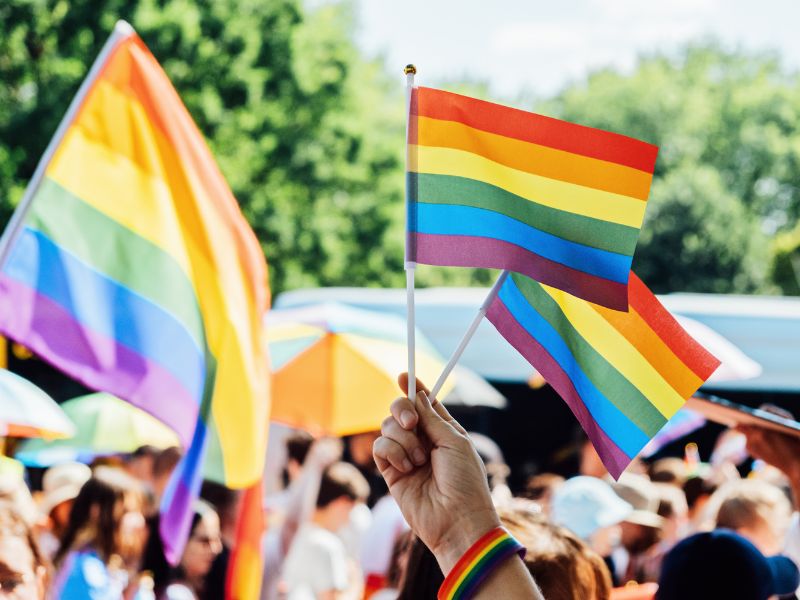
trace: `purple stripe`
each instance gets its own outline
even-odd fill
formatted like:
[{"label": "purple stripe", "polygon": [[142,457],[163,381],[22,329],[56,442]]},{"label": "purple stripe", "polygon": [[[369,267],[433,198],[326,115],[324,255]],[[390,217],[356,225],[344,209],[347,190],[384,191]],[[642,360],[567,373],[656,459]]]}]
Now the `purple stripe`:
[{"label": "purple stripe", "polygon": [[182,384],[163,367],[110,338],[83,327],[72,318],[66,310],[57,303],[4,274],[0,274],[0,330],[10,338],[24,345],[57,368],[92,389],[107,391],[128,401],[151,414],[175,430],[184,446],[192,440],[199,406]]},{"label": "purple stripe", "polygon": [[611,475],[617,480],[631,460],[611,439],[592,417],[570,379],[560,366],[552,357],[516,320],[502,301],[498,298],[492,303],[487,312],[487,318],[510,343],[532,364],[565,401],[579,422],[597,451],[603,463]]},{"label": "purple stripe", "polygon": [[550,260],[516,245],[500,240],[482,237],[420,234],[413,235],[416,254],[412,259],[422,263],[444,266],[457,266],[505,269],[525,275],[544,284],[560,289],[585,300],[610,308],[627,312],[628,308],[627,285],[585,273]]}]

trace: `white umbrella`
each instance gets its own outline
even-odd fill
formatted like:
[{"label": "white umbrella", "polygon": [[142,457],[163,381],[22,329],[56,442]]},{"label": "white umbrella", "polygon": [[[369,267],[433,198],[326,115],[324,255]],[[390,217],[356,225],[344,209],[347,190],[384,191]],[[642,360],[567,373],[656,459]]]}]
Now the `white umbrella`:
[{"label": "white umbrella", "polygon": [[0,369],[0,435],[24,437],[64,438],[75,435],[75,426],[60,407],[49,395],[29,381],[5,369]]},{"label": "white umbrella", "polygon": [[458,364],[453,371],[455,383],[452,390],[444,396],[443,403],[452,406],[483,406],[501,409],[505,408],[507,404],[506,398],[486,380],[475,372]]},{"label": "white umbrella", "polygon": [[690,318],[676,315],[676,318],[685,330],[700,344],[721,361],[720,365],[708,379],[707,383],[716,383],[754,378],[760,375],[763,369],[761,365],[749,357],[735,345],[726,338],[711,328],[700,322]]}]

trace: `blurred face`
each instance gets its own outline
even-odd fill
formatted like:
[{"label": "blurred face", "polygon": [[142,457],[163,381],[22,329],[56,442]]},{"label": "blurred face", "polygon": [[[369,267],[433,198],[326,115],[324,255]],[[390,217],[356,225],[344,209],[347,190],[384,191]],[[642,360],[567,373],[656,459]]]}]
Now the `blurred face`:
[{"label": "blurred face", "polygon": [[147,540],[148,532],[146,523],[140,502],[134,498],[128,498],[125,503],[125,510],[119,522],[119,528],[118,533],[119,537],[120,547],[124,556],[127,560],[134,561],[138,560],[143,552]]},{"label": "blurred face", "polygon": [[182,558],[181,565],[190,579],[202,577],[208,573],[216,556],[222,551],[222,545],[219,519],[215,512],[203,515],[194,529],[188,541]]},{"label": "blurred face", "polygon": [[608,527],[602,528],[593,533],[589,540],[589,544],[592,549],[602,557],[610,556],[612,552],[620,542],[621,536],[621,529],[620,525],[613,525]]},{"label": "blurred face", "polygon": [[2,536],[0,540],[0,599],[44,600],[44,568],[34,566],[34,556],[26,540],[20,537],[10,536]]}]

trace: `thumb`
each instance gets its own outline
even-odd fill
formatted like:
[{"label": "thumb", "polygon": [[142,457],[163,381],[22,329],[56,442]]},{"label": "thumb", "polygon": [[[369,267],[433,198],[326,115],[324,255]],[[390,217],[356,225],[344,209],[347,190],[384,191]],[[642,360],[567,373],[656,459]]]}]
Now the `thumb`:
[{"label": "thumb", "polygon": [[435,446],[446,445],[450,445],[457,440],[463,437],[457,430],[434,409],[425,391],[418,391],[415,401],[415,407],[419,417],[419,422],[418,426],[431,442]]}]

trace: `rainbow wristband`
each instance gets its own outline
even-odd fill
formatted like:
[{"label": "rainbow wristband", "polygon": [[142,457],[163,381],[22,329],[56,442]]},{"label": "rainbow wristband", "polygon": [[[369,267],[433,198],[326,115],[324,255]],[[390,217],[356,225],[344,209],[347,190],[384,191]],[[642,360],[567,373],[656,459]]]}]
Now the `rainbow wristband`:
[{"label": "rainbow wristband", "polygon": [[471,598],[480,585],[491,572],[502,562],[514,554],[524,558],[526,549],[502,527],[497,527],[480,538],[459,560],[445,579],[438,592],[438,600],[465,600]]}]

